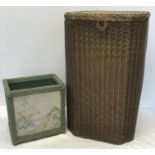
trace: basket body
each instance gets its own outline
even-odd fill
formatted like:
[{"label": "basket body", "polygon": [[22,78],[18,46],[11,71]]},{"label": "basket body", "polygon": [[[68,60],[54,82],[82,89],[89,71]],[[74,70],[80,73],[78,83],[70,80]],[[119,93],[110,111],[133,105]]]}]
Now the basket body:
[{"label": "basket body", "polygon": [[78,136],[107,142],[117,144],[121,144],[133,139],[135,130],[138,108],[142,86],[145,54],[147,36],[148,20],[149,16],[146,12],[146,17],[142,20],[141,16],[132,15],[136,18],[128,18],[128,12],[124,18],[113,18],[120,15],[114,12],[112,17],[108,12],[108,18],[104,17],[104,12],[100,12],[102,20],[95,19],[95,15],[93,13],[93,18],[88,18],[89,12],[85,18],[80,18],[79,13],[72,13],[66,14],[65,26],[66,54],[67,85],[68,126],[73,133]]}]

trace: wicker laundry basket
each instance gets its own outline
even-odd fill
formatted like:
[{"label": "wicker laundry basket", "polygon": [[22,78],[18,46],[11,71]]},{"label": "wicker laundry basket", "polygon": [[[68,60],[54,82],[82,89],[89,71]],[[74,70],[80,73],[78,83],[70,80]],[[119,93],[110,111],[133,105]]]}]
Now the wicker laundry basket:
[{"label": "wicker laundry basket", "polygon": [[149,12],[134,12],[92,11],[78,11],[76,12],[69,12],[65,14],[66,59],[67,79],[67,87],[68,123],[69,129],[77,136],[103,141],[116,144],[121,144],[133,139],[135,130],[138,108],[142,86],[145,54],[147,37],[148,21],[150,16]]}]

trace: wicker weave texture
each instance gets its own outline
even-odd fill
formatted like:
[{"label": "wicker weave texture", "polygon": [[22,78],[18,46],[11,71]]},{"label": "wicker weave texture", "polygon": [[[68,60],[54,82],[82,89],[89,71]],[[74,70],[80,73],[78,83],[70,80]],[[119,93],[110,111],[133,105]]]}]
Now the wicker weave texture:
[{"label": "wicker weave texture", "polygon": [[121,144],[133,139],[135,130],[138,108],[142,86],[144,66],[147,32],[148,24],[148,20],[138,22],[111,22],[113,21],[106,22],[84,21],[65,19],[66,53],[67,84],[68,125],[68,127],[73,133],[78,136],[107,142],[117,144]]},{"label": "wicker weave texture", "polygon": [[69,12],[65,13],[65,18],[73,20],[88,21],[117,21],[121,22],[128,21],[128,22],[133,21],[131,22],[136,21],[146,21],[150,15],[150,13],[146,11],[76,11],[74,12]]}]

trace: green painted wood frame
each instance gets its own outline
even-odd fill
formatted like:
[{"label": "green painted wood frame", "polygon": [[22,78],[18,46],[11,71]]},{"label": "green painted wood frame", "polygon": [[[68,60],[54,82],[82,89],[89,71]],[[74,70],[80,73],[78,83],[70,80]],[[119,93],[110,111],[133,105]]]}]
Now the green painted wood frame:
[{"label": "green painted wood frame", "polygon": [[[65,117],[65,86],[63,82],[54,74],[47,74],[49,75],[44,75],[25,77],[9,79],[5,79],[4,78],[3,83],[5,94],[7,107],[8,117],[9,126],[12,142],[14,145],[28,141],[39,139],[41,138],[50,136],[62,133],[65,133],[66,128]],[[56,129],[53,129],[45,131],[31,135],[21,136],[17,136],[16,124],[15,119],[15,112],[13,102],[13,97],[18,96],[23,96],[33,94],[44,93],[49,92],[53,92],[56,91],[60,91],[61,95],[61,127]],[[48,79],[50,78],[54,79],[55,82],[56,80],[56,84],[52,85],[44,86],[41,87],[27,88],[15,90],[11,90],[9,87],[9,84],[12,83],[29,81],[34,80],[44,80]]]}]

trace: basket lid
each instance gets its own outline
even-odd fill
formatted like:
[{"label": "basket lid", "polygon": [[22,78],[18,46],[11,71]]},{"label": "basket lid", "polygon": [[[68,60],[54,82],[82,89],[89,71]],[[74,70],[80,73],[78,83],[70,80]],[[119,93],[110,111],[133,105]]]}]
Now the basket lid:
[{"label": "basket lid", "polygon": [[130,22],[135,21],[145,21],[149,18],[150,14],[148,11],[76,11],[74,12],[68,12],[64,14],[66,15],[64,15],[66,19],[72,20],[85,21],[123,21],[121,22],[128,21]]}]

